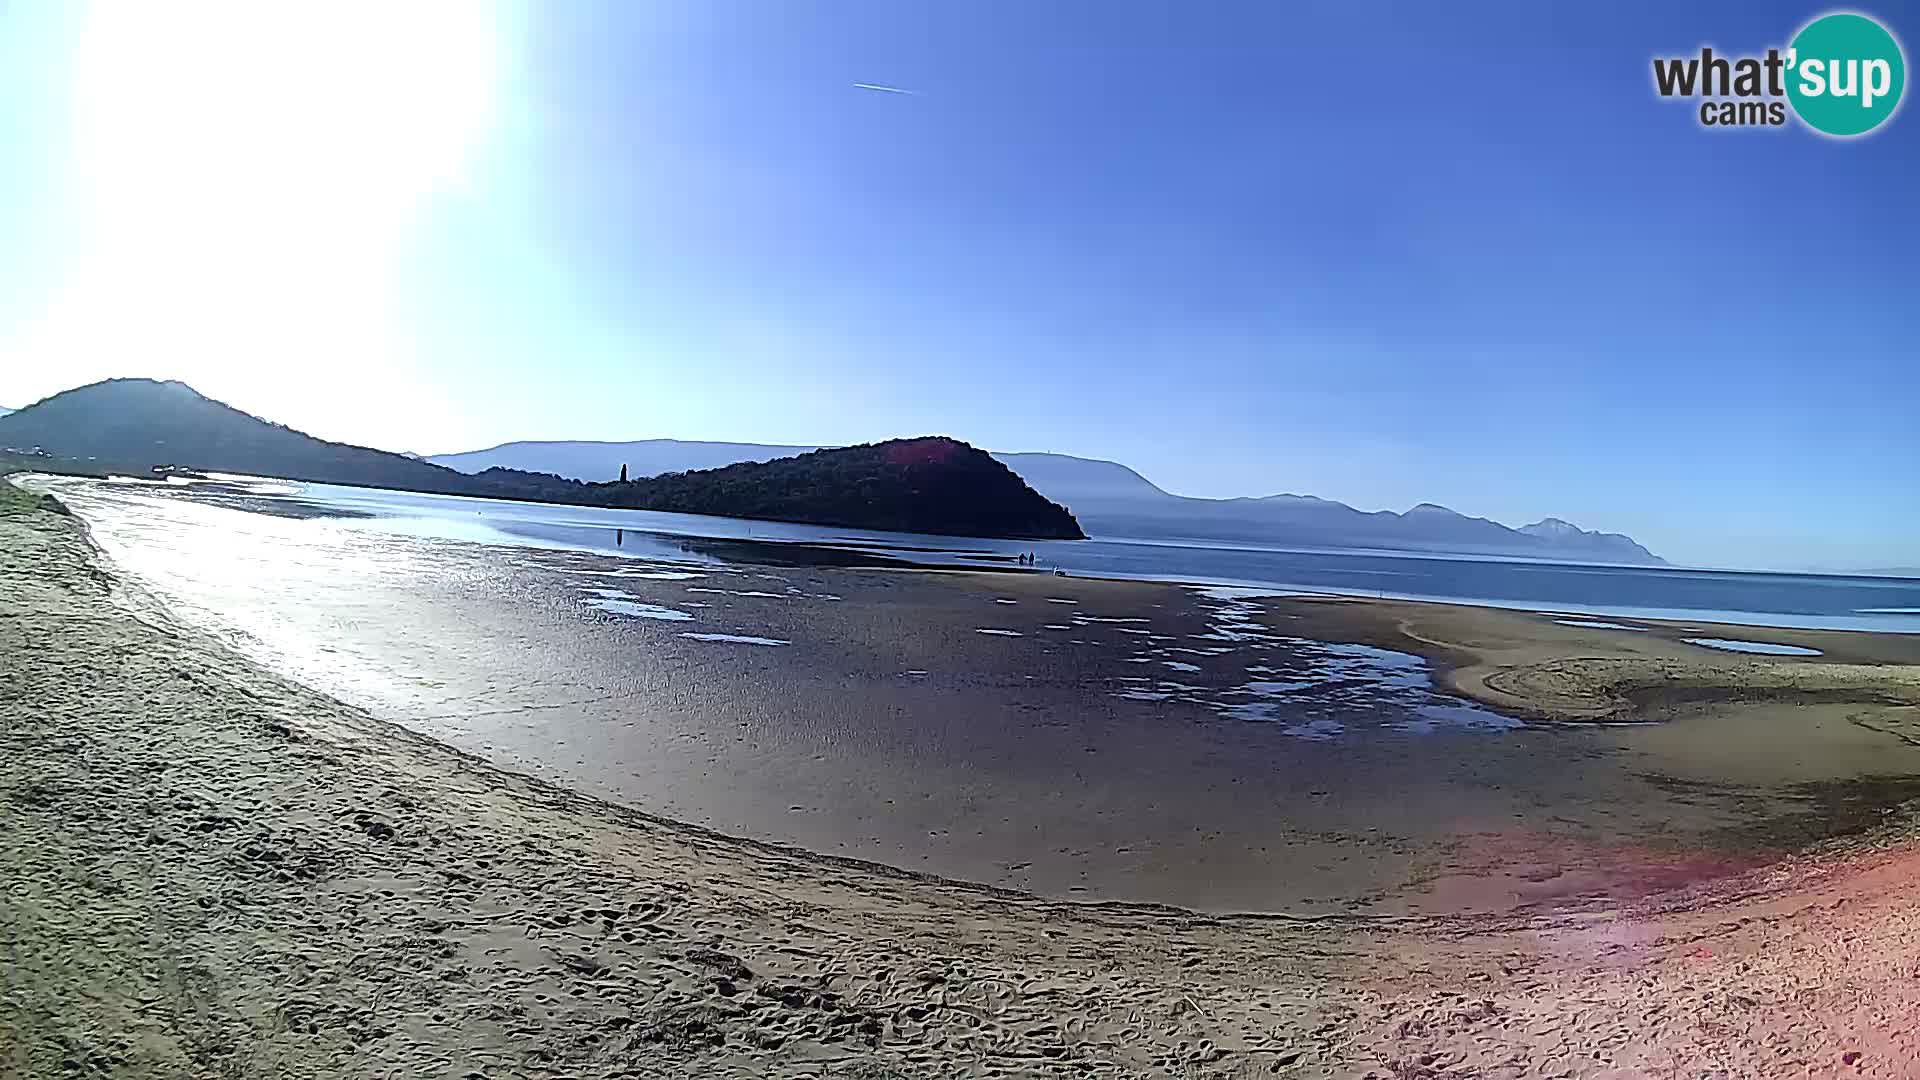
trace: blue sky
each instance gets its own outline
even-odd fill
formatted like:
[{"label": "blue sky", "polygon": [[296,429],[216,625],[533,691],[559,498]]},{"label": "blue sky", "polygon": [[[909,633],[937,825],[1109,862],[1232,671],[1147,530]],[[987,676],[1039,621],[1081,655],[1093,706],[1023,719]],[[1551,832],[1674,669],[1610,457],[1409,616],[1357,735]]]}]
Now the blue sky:
[{"label": "blue sky", "polygon": [[[1371,509],[1432,501],[1517,524],[1549,514],[1632,535],[1675,560],[1726,565],[1920,565],[1920,288],[1919,127],[1910,107],[1870,138],[1838,143],[1799,129],[1713,132],[1651,90],[1650,57],[1782,46],[1817,5],[968,2],[700,2],[426,7],[404,27],[350,2],[279,22],[217,6],[145,26],[110,8],[0,6],[0,405],[114,374],[181,377],[210,395],[323,436],[429,453],[525,438],[691,438],[827,444],[942,431],[994,449],[1055,451],[1123,460],[1171,491],[1201,496],[1310,492]],[[1911,43],[1920,7],[1869,7]]]}]

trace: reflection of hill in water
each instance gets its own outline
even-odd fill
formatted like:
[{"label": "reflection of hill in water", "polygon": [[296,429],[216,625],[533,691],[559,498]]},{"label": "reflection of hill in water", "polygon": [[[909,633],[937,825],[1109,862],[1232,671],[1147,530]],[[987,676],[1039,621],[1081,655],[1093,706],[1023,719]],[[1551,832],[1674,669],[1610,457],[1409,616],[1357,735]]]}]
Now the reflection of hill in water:
[{"label": "reflection of hill in water", "polygon": [[503,526],[503,531],[572,546],[612,551],[638,557],[685,558],[786,567],[909,567],[926,565],[902,555],[907,551],[979,561],[981,569],[1012,568],[1013,556],[977,549],[945,549],[892,545],[850,538],[842,541],[816,543],[803,541],[679,536],[632,529],[566,526],[518,522]]}]

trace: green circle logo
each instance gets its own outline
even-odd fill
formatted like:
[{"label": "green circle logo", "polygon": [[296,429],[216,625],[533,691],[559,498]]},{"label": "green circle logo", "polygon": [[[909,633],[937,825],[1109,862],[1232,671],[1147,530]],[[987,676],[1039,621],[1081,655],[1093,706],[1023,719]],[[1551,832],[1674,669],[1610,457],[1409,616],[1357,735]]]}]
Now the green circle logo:
[{"label": "green circle logo", "polygon": [[1830,136],[1847,137],[1865,134],[1885,122],[1895,112],[1904,90],[1905,62],[1899,43],[1883,26],[1869,17],[1851,13],[1833,13],[1815,19],[1798,33],[1789,47],[1787,95],[1795,112],[1808,126]]}]

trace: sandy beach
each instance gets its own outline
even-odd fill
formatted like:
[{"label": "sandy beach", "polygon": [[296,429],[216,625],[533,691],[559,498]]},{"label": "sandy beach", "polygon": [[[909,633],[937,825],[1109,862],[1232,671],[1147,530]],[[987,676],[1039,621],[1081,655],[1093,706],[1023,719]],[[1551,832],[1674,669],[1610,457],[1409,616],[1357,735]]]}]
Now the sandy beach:
[{"label": "sandy beach", "polygon": [[[209,635],[114,602],[120,582],[73,518],[16,502],[0,520],[0,823],[5,830],[0,1067],[8,1076],[1028,1076],[1909,1076],[1920,1061],[1910,1023],[1920,1006],[1920,853],[1910,846],[1901,754],[1915,750],[1920,698],[1909,641],[1873,635],[1743,629],[1735,636],[1821,648],[1820,659],[1716,657],[1683,642],[1698,629],[1647,623],[1632,632],[1561,626],[1535,615],[1433,605],[1259,599],[1243,617],[1259,626],[1312,622],[1313,637],[1419,652],[1455,691],[1588,741],[1584,762],[1537,762],[1559,784],[1605,760],[1640,762],[1629,774],[1709,809],[1667,843],[1575,843],[1540,829],[1473,830],[1462,843],[1410,843],[1419,871],[1392,903],[1260,916],[1205,915],[1150,905],[1072,903],[722,835],[519,774],[276,676]],[[966,605],[982,589],[1017,602],[993,628],[1025,633],[1057,585],[1039,578],[895,575]],[[1077,599],[1148,611],[1150,634],[1218,625],[1170,601],[1177,589],[1076,581]],[[964,607],[970,647],[1002,644]]]},{"label": "sandy beach", "polygon": [[[273,485],[68,481],[52,482],[118,575],[117,601],[148,620],[212,638],[270,671],[511,772],[720,833],[1062,900],[1165,904],[1214,914],[1397,915],[1522,912],[1538,905],[1619,904],[1680,884],[1764,865],[1809,842],[1858,829],[1913,794],[1920,752],[1907,738],[1920,637],[1597,619],[1454,604],[1338,599],[1141,581],[813,562],[817,547],[762,545],[720,553],[631,534],[626,548],[587,548],[577,530],[550,547],[502,542],[484,502],[390,527],[377,518],[327,519]],[[1740,655],[1688,640],[1739,639],[1821,651],[1819,656]]]}]

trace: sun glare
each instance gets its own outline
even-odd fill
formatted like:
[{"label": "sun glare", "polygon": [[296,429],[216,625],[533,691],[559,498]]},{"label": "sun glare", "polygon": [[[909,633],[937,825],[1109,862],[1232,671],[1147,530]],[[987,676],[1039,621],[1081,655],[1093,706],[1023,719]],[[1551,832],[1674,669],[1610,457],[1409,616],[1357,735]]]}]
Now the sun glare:
[{"label": "sun glare", "polygon": [[388,275],[433,196],[458,187],[493,118],[502,48],[493,8],[456,0],[413,0],[399,4],[209,2],[169,4],[99,4],[89,12],[73,58],[71,184],[89,232],[42,344],[51,361],[91,370],[126,358],[237,396],[281,389],[278,375],[318,361],[339,372],[377,378],[394,359],[403,336],[391,318]]}]

